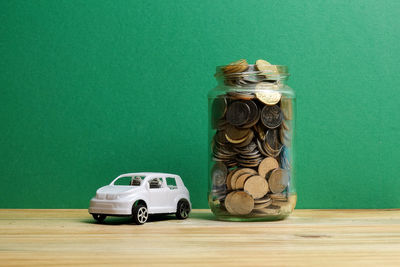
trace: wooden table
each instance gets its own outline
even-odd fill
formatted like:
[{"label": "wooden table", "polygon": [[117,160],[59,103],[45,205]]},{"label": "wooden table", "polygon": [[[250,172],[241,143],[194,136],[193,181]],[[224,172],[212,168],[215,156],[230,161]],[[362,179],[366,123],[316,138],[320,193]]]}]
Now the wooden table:
[{"label": "wooden table", "polygon": [[272,265],[277,266],[322,266],[339,265],[380,266],[387,265],[400,266],[400,210],[297,210],[286,220],[274,222],[257,222],[245,223],[216,221],[209,210],[194,210],[189,219],[181,221],[176,220],[172,217],[163,217],[141,226],[133,225],[128,218],[107,218],[106,224],[96,224],[86,210],[0,210],[0,266],[87,265],[166,265],[210,265],[237,266],[241,265],[256,266]]}]

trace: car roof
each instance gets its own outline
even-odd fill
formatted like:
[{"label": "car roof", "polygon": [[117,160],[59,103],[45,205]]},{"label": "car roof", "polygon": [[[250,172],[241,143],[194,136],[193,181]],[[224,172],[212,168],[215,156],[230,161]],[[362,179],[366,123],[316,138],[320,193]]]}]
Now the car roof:
[{"label": "car roof", "polygon": [[127,176],[158,176],[156,175],[165,176],[171,176],[180,177],[179,175],[175,174],[166,173],[156,172],[139,172],[135,173],[128,173],[119,175],[118,177]]}]

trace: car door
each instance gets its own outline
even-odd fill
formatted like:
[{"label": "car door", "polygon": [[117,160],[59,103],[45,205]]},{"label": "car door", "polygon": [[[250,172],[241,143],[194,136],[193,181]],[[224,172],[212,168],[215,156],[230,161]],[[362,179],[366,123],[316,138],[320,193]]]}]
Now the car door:
[{"label": "car door", "polygon": [[161,177],[154,177],[148,181],[149,199],[150,200],[149,211],[151,213],[163,213],[168,212],[169,208],[168,200],[169,198],[169,187],[168,189],[165,182],[165,178]]},{"label": "car door", "polygon": [[178,194],[178,188],[176,180],[176,178],[172,177],[166,177],[166,183],[169,190],[168,197],[168,205],[170,206],[171,210],[171,212],[176,212],[177,204],[176,202],[175,204],[175,199]]}]

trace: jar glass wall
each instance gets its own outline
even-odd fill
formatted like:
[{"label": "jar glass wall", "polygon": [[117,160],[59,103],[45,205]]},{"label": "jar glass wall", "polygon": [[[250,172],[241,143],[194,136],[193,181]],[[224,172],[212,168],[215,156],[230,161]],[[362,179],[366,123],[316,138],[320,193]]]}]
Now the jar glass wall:
[{"label": "jar glass wall", "polygon": [[271,65],[263,60],[259,60],[253,65],[247,64],[246,60],[240,60],[229,65],[217,67],[216,77],[219,84],[208,93],[209,113],[209,124],[208,139],[209,143],[208,178],[209,183],[208,197],[210,208],[218,219],[236,221],[265,220],[276,220],[285,218],[292,212],[296,204],[297,198],[295,187],[294,154],[294,145],[293,141],[295,124],[295,93],[286,83],[289,74],[286,66]]}]

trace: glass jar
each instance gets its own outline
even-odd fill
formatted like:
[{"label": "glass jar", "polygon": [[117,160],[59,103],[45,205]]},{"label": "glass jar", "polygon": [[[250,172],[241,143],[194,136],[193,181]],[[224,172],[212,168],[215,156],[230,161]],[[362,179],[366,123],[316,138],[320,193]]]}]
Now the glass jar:
[{"label": "glass jar", "polygon": [[209,124],[208,139],[209,143],[208,176],[209,185],[208,196],[209,206],[218,219],[233,221],[277,220],[286,218],[293,210],[296,204],[297,198],[295,187],[294,154],[293,141],[295,122],[295,93],[286,83],[289,75],[287,66],[270,65],[267,61],[259,60],[253,65],[248,64],[246,60],[240,60],[225,66],[218,66],[215,76],[219,84],[208,93],[209,113]]}]

